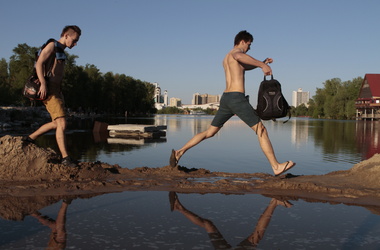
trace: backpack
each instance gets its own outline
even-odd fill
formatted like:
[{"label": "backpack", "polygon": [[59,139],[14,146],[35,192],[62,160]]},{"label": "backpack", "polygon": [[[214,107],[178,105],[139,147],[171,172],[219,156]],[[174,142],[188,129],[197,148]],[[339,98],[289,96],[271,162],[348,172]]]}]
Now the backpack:
[{"label": "backpack", "polygon": [[264,76],[264,81],[262,81],[259,88],[257,100],[258,100],[257,107],[256,111],[259,117],[263,120],[271,120],[275,121],[278,118],[287,117],[285,116],[289,115],[289,119],[284,122],[284,123],[288,121],[291,117],[290,109],[291,109],[282,93],[281,88],[281,84],[277,80],[273,79],[273,75],[271,75],[271,79],[266,81],[266,76]]},{"label": "backpack", "polygon": [[[39,97],[38,92],[40,87],[40,83],[36,72],[36,68],[34,67],[32,75],[28,78],[25,84],[22,92],[24,96],[30,99],[31,100],[43,100],[43,99]],[[50,38],[44,45],[43,43],[42,47],[36,52],[35,57],[35,62],[37,62],[41,52],[50,42],[54,42],[54,49],[55,53],[54,55],[57,60],[64,60],[66,59],[66,55],[61,47],[58,46],[58,42],[54,39]],[[51,73],[51,72],[53,65],[51,65],[47,74],[45,77],[47,80]]]}]

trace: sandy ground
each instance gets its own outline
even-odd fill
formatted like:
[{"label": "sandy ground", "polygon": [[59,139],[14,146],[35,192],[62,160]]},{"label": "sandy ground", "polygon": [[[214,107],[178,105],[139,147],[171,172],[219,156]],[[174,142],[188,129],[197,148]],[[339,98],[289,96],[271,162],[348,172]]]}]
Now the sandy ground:
[{"label": "sandy ground", "polygon": [[[332,172],[325,175],[310,175],[296,176],[289,173],[285,175],[278,177],[263,173],[240,173],[212,172],[206,169],[190,169],[179,166],[173,168],[166,166],[159,168],[142,167],[133,169],[122,168],[118,166],[100,162],[80,162],[78,168],[71,168],[63,166],[60,162],[57,153],[50,149],[41,148],[35,145],[22,142],[20,138],[7,135],[0,138],[0,196],[2,200],[0,204],[0,217],[19,219],[30,210],[37,209],[46,205],[54,203],[66,197],[77,198],[86,198],[106,193],[129,191],[174,191],[184,193],[211,193],[238,194],[255,193],[290,200],[302,199],[309,201],[350,204],[363,206],[375,213],[380,210],[380,155],[374,155],[372,158],[354,165],[350,170]],[[15,210],[15,206],[20,208]]]}]

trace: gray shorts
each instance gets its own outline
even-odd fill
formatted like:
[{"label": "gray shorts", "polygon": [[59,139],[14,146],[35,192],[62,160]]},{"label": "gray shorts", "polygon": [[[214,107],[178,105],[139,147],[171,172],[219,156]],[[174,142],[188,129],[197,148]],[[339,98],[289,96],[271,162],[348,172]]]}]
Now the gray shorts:
[{"label": "gray shorts", "polygon": [[226,92],[225,94],[224,92],[220,101],[220,106],[211,124],[213,126],[217,127],[221,127],[234,115],[236,115],[250,127],[254,126],[261,121],[261,120],[249,102],[248,97],[244,93],[238,92]]}]

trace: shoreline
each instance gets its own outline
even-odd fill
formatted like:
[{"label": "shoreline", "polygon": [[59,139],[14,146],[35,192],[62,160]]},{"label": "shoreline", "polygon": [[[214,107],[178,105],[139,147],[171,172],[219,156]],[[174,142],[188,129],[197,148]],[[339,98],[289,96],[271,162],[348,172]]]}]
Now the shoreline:
[{"label": "shoreline", "polygon": [[336,202],[348,204],[380,206],[380,195],[378,191],[380,187],[380,154],[376,154],[371,158],[354,165],[350,170],[337,171],[322,175],[309,175],[297,176],[290,173],[277,177],[263,173],[242,173],[212,172],[206,169],[189,169],[179,166],[173,168],[165,166],[155,168],[141,167],[131,169],[100,162],[81,162],[78,168],[68,168],[59,163],[57,154],[51,149],[44,149],[32,144],[24,145],[20,137],[2,136],[0,142],[0,197],[68,196],[78,196],[130,191],[174,191],[180,193],[202,193],[245,194],[252,193],[270,196],[279,196],[290,200],[299,199],[310,199],[325,202]]}]

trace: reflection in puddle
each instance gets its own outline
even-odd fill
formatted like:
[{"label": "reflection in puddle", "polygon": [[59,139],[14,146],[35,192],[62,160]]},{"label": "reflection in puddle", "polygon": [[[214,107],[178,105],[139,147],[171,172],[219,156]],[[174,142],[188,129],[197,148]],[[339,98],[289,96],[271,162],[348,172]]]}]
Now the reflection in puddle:
[{"label": "reflection in puddle", "polygon": [[378,249],[380,242],[380,208],[376,206],[353,206],[310,200],[303,200],[293,197],[268,197],[256,194],[235,195],[213,194],[191,194],[168,192],[138,191],[107,194],[98,194],[75,196],[2,197],[0,201],[0,249],[44,249],[48,248],[65,249],[223,249],[295,249]]},{"label": "reflection in puddle", "polygon": [[32,212],[31,216],[36,218],[40,223],[50,228],[51,229],[51,233],[49,239],[48,248],[57,249],[65,249],[66,245],[66,237],[67,239],[66,230],[66,215],[68,207],[72,200],[70,198],[68,199],[64,199],[60,208],[58,212],[57,216],[55,220],[47,216],[43,216],[41,213],[37,212]]},{"label": "reflection in puddle", "polygon": [[[171,207],[171,211],[178,211],[186,217],[190,221],[196,225],[205,229],[209,237],[211,242],[215,249],[231,249],[231,245],[225,240],[223,236],[218,229],[211,220],[206,219],[201,217],[185,208],[180,202],[176,193],[171,191],[169,194],[170,203]],[[264,234],[269,224],[276,207],[279,205],[289,208],[293,205],[289,201],[272,198],[269,204],[263,213],[260,217],[254,230],[249,236],[237,245],[238,249],[256,249],[256,248],[260,241],[264,236]]]}]

